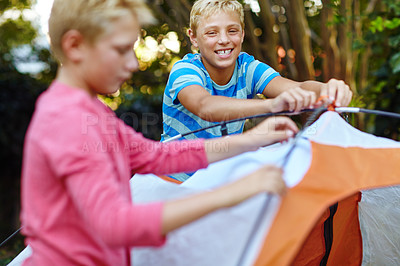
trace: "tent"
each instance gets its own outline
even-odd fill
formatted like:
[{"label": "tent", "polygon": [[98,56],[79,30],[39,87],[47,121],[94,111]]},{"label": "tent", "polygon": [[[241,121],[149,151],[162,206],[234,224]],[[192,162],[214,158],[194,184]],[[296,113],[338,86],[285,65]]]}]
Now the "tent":
[{"label": "tent", "polygon": [[[335,112],[326,112],[297,140],[284,167],[284,178],[290,188],[287,194],[282,198],[276,196],[261,194],[235,207],[220,210],[169,234],[167,242],[162,248],[132,248],[133,258],[132,265],[318,265],[400,265],[400,163],[400,143],[392,140],[376,137],[353,128]],[[152,175],[135,175],[131,181],[132,196],[135,201],[142,202],[177,198],[217,187],[241,177],[266,163],[280,165],[294,144],[291,140],[287,143],[276,144],[210,165],[207,169],[200,170],[182,185],[169,182]],[[30,253],[25,250],[9,265],[16,265]]]}]

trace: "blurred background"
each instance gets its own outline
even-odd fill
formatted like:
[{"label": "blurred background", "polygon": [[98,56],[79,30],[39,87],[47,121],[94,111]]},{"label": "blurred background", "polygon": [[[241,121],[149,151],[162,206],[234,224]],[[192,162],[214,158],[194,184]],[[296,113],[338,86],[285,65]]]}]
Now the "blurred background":
[{"label": "blurred background", "polygon": [[[354,98],[350,106],[390,111],[400,113],[400,2],[395,0],[244,0],[246,32],[243,50],[276,69],[283,76],[300,81],[311,79],[327,81],[331,78],[342,79],[353,88]],[[0,243],[19,228],[19,194],[23,139],[33,111],[36,98],[44,91],[55,76],[57,65],[50,53],[47,35],[47,21],[53,0],[0,0],[0,210]],[[158,24],[142,30],[141,38],[135,46],[141,70],[115,94],[101,97],[104,102],[113,109],[120,118],[147,137],[159,141],[162,130],[161,108],[163,91],[172,65],[186,54],[194,51],[186,33],[193,0],[149,0],[148,4],[158,19]],[[399,136],[400,120],[391,118],[357,114],[349,116],[349,122],[360,130],[398,140]],[[0,265],[6,264],[23,249],[23,237],[18,234],[0,248]]]}]

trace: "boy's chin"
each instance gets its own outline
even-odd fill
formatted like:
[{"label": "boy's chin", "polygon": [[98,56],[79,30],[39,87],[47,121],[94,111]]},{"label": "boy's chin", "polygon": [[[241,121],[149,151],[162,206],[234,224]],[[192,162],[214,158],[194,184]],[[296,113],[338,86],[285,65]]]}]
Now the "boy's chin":
[{"label": "boy's chin", "polygon": [[104,95],[104,96],[111,95],[115,93],[120,90],[120,87],[122,86],[118,86],[118,87],[106,89],[104,90],[105,89],[97,91],[97,94]]}]

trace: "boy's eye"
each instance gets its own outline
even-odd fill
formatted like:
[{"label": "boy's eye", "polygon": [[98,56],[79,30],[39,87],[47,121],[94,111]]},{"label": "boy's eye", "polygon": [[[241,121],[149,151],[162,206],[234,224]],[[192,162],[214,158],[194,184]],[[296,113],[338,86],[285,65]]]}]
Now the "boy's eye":
[{"label": "boy's eye", "polygon": [[228,31],[230,32],[228,33],[237,33],[240,31],[236,29],[232,29]]},{"label": "boy's eye", "polygon": [[206,35],[211,36],[216,35],[216,32],[214,31],[209,31],[211,32],[207,32]]},{"label": "boy's eye", "polygon": [[132,47],[115,47],[116,50],[119,54],[123,55],[131,51],[132,49]]}]

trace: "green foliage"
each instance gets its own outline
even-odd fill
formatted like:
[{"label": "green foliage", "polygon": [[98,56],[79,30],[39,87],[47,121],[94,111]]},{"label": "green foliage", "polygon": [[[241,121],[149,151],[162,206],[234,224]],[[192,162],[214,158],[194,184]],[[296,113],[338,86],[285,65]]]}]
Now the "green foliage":
[{"label": "green foliage", "polygon": [[392,69],[393,74],[398,74],[396,73],[400,72],[400,52],[399,52],[395,54],[391,57],[389,62]]},{"label": "green foliage", "polygon": [[[174,62],[178,60],[183,56],[181,48],[176,52],[168,48],[164,43],[172,38],[173,40],[175,35],[179,33],[172,33],[168,25],[164,24],[159,27],[151,27],[142,32],[142,37],[136,50],[137,56],[140,62],[140,71],[134,73],[130,81],[122,87],[119,93],[103,98],[104,102],[116,111],[117,115],[137,131],[143,133],[144,136],[155,140],[159,140],[162,132],[162,97],[168,78],[170,70]],[[146,48],[146,39],[153,35],[150,39],[153,45],[157,46],[157,52],[151,49]]]},{"label": "green foliage", "polygon": [[[365,43],[371,45],[373,56],[369,69],[370,73],[369,86],[366,88],[364,98],[368,107],[372,108],[400,113],[400,42],[400,3],[395,0],[388,0],[383,1],[385,5],[382,12],[376,12],[372,14],[369,26],[369,31],[365,36]],[[367,126],[377,135],[398,139],[400,130],[400,121],[391,118],[383,117],[372,117],[367,117]]]},{"label": "green foliage", "polygon": [[5,10],[12,9],[10,8],[21,10],[25,8],[28,8],[35,2],[37,1],[33,0],[35,1],[27,0],[4,0],[0,1],[0,16]]},{"label": "green foliage", "polygon": [[2,41],[2,48],[12,48],[24,44],[30,44],[33,39],[37,36],[37,32],[29,21],[25,21],[20,15],[17,20],[7,19],[1,26],[2,29],[0,33],[0,37]]},{"label": "green foliage", "polygon": [[400,26],[400,18],[386,19],[384,19],[380,16],[378,16],[375,20],[371,21],[371,23],[370,30],[374,33],[378,32],[382,32],[386,29],[392,30],[395,29]]},{"label": "green foliage", "polygon": [[[41,47],[36,47],[33,40],[38,37],[37,29],[32,25],[31,21],[25,20],[22,13],[24,8],[29,8],[32,2],[28,0],[22,1],[13,0],[11,1],[2,1],[0,7],[0,14],[1,18],[0,29],[0,62],[3,64],[11,64],[16,66],[18,62],[24,61],[32,61],[32,59],[37,58],[37,62],[40,59],[44,59],[43,57],[39,58],[39,56],[45,48]],[[14,53],[18,47],[26,46],[27,49],[31,51],[30,57],[22,58],[16,57]],[[9,18],[4,14],[7,10],[18,15],[16,19]],[[19,61],[15,60],[19,58]]]}]

